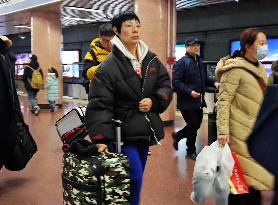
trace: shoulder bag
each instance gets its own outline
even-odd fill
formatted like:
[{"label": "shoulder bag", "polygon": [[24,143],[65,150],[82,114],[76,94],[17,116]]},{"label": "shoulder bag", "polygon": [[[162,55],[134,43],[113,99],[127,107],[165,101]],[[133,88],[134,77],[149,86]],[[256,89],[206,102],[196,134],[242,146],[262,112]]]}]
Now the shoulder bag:
[{"label": "shoulder bag", "polygon": [[29,130],[29,129],[28,125],[24,122],[24,119],[22,115],[16,93],[15,86],[13,79],[10,72],[10,74],[11,90],[10,90],[12,98],[14,103],[13,102],[14,115],[16,122],[16,144],[15,142],[13,153],[8,158],[8,159],[5,163],[5,168],[11,171],[19,171],[25,168],[27,164],[32,157],[36,152],[37,150],[37,146]]}]

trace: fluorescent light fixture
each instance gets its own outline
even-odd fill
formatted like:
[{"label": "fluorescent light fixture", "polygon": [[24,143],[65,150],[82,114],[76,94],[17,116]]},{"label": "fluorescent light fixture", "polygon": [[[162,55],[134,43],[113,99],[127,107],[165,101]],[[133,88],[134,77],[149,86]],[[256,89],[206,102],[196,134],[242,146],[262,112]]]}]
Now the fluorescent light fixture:
[{"label": "fluorescent light fixture", "polygon": [[19,38],[23,40],[27,37],[24,35],[19,35]]},{"label": "fluorescent light fixture", "polygon": [[95,22],[95,20],[83,18],[69,17],[62,17],[65,19],[74,20],[78,21],[82,21]]},{"label": "fluorescent light fixture", "polygon": [[101,10],[94,9],[90,9],[79,7],[75,7],[67,6],[63,8],[68,9],[83,11],[90,11],[103,13],[103,11]]},{"label": "fluorescent light fixture", "polygon": [[14,25],[14,27],[19,28],[26,28],[31,29],[31,26],[21,25]]}]

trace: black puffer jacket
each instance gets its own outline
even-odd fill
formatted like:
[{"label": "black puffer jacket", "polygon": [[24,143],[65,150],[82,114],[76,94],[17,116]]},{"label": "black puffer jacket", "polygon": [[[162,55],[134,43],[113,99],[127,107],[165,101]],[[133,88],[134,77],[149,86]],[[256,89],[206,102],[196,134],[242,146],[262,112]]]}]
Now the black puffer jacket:
[{"label": "black puffer jacket", "polygon": [[[172,98],[172,90],[169,76],[165,68],[155,55],[149,51],[148,52],[142,63],[142,74],[143,78],[138,77],[133,68],[129,60],[118,48],[114,46],[112,52],[100,66],[91,84],[89,96],[90,101],[87,107],[86,116],[86,125],[90,136],[92,140],[98,143],[107,143],[115,140],[114,128],[112,124],[112,119],[118,119],[122,121],[122,135],[123,141],[147,140],[152,144],[160,140],[164,137],[163,125],[159,115],[167,108]],[[145,114],[139,111],[139,101],[144,98],[151,98],[153,103],[151,111]]]},{"label": "black puffer jacket", "polygon": [[0,128],[1,132],[0,137],[0,166],[5,163],[5,161],[9,159],[10,154],[12,153],[15,142],[16,131],[15,110],[15,106],[20,111],[20,106],[17,94],[16,93],[14,78],[14,68],[13,64],[10,60],[9,50],[4,41],[0,40],[0,91],[1,95],[0,102]]}]

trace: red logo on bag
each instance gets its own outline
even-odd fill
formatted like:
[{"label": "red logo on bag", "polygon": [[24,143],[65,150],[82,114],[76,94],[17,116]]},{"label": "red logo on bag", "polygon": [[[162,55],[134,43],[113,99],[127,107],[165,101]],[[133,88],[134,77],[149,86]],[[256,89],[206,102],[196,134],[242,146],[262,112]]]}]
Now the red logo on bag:
[{"label": "red logo on bag", "polygon": [[235,163],[234,164],[233,171],[232,169],[232,174],[230,178],[229,185],[230,183],[231,193],[234,194],[242,194],[249,193],[248,187],[246,183],[243,175],[239,165],[237,156],[235,152],[232,152],[232,155]]}]

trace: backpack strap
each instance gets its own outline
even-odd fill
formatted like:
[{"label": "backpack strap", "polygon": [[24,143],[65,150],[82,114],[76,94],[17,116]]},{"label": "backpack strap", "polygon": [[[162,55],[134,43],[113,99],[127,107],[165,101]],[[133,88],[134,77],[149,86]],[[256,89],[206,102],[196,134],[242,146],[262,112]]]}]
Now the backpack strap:
[{"label": "backpack strap", "polygon": [[32,67],[28,65],[24,65],[27,67],[33,70],[33,71],[36,70]]},{"label": "backpack strap", "polygon": [[247,70],[246,71],[248,72],[255,78],[259,85],[263,93],[264,93],[266,89],[266,85],[263,80],[263,79],[260,78],[253,74],[251,71]]},{"label": "backpack strap", "polygon": [[35,70],[40,71],[42,69],[39,67],[36,69],[35,69],[32,67],[28,65],[24,65],[29,68],[31,68],[34,72]]},{"label": "backpack strap", "polygon": [[94,61],[98,62],[98,61],[95,53],[92,48],[89,53],[90,53]]}]

